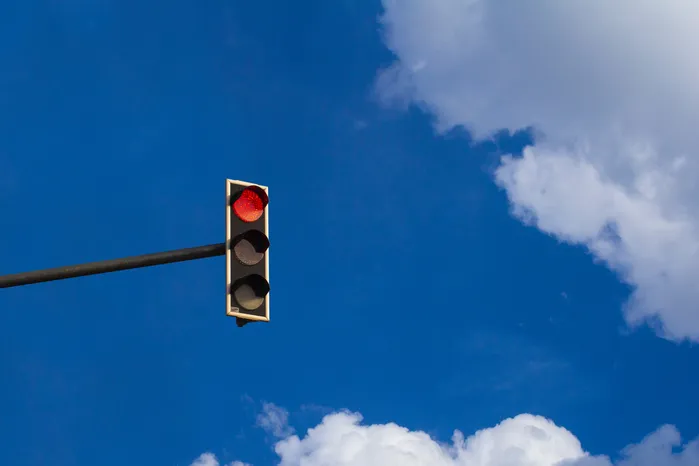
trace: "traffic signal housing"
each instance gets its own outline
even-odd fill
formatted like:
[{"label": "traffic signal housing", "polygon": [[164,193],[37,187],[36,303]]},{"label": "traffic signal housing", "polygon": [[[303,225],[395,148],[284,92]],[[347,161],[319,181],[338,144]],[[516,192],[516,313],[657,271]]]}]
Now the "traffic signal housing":
[{"label": "traffic signal housing", "polygon": [[236,317],[237,325],[241,327],[249,322],[270,320],[269,305],[269,273],[268,204],[269,200],[267,187],[236,180],[226,180],[226,250],[227,284],[226,312],[228,316]]}]

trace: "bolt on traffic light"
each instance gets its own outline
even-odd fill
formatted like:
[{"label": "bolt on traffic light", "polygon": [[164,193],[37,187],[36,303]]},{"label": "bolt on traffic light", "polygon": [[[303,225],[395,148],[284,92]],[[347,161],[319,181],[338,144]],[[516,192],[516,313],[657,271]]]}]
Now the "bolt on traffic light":
[{"label": "bolt on traffic light", "polygon": [[253,321],[269,321],[269,263],[268,250],[269,246],[268,231],[268,188],[241,181],[226,180],[226,252],[227,274],[227,315],[235,317],[239,327]]}]

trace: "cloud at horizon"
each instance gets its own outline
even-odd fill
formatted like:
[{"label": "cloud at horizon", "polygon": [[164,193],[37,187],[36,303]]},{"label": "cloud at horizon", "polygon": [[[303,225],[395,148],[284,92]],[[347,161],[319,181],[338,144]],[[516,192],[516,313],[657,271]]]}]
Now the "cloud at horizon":
[{"label": "cloud at horizon", "polygon": [[[683,466],[699,465],[699,438],[683,445],[680,434],[674,426],[663,425],[636,444],[626,446],[616,459],[594,455],[585,451],[577,437],[569,431],[540,416],[524,414],[505,420],[493,427],[480,430],[467,438],[456,429],[450,443],[439,442],[424,432],[411,430],[393,423],[369,425],[362,424],[362,414],[343,411],[326,415],[318,425],[309,429],[304,436],[290,434],[275,443],[274,450],[279,458],[278,466],[410,466],[414,465],[447,466]],[[213,453],[204,453],[190,466],[221,466]],[[286,432],[294,431],[287,424],[278,427]],[[225,466],[246,466],[243,462],[236,461]]]}]

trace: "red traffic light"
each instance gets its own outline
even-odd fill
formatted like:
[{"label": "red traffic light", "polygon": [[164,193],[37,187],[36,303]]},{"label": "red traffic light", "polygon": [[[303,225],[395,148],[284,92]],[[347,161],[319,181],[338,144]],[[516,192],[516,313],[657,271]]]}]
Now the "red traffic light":
[{"label": "red traffic light", "polygon": [[244,189],[233,203],[232,208],[233,211],[240,220],[248,223],[256,221],[261,217],[268,202],[268,198],[263,189],[255,186],[251,186]]}]

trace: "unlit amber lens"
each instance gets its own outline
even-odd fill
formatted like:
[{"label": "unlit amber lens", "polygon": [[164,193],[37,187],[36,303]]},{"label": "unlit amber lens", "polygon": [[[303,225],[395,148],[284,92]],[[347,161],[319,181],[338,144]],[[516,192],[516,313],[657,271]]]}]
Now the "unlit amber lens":
[{"label": "unlit amber lens", "polygon": [[264,253],[259,253],[254,246],[249,240],[243,238],[236,243],[234,247],[234,252],[237,258],[242,264],[250,266],[258,264],[264,257]]}]

